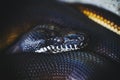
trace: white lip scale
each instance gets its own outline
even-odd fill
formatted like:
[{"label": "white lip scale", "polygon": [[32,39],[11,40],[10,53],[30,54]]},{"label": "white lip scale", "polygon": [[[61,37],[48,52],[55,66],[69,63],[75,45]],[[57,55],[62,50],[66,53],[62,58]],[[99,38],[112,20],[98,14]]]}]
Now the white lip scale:
[{"label": "white lip scale", "polygon": [[[78,47],[78,45],[74,44],[75,45],[62,45],[56,46],[52,45],[40,48],[39,50],[35,50],[36,53],[42,53],[47,52],[58,53],[70,51],[78,50],[82,48],[83,47],[79,48],[81,47]],[[81,44],[80,44],[79,46],[84,46]]]}]

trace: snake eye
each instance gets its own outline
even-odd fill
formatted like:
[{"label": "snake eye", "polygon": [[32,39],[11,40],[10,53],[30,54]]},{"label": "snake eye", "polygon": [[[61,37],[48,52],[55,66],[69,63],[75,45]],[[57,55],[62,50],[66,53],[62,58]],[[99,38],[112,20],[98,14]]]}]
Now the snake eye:
[{"label": "snake eye", "polygon": [[12,49],[12,53],[21,52],[31,52],[42,53],[46,52],[57,53],[69,51],[74,50],[72,51],[76,50],[79,50],[85,47],[87,43],[87,38],[85,34],[86,33],[75,31],[76,30],[71,30],[67,28],[64,28],[64,29],[58,26],[56,26],[49,24],[48,25],[44,24],[42,25],[38,25],[36,26],[31,30],[20,38],[20,40],[15,44],[13,46],[10,50],[11,51]]}]

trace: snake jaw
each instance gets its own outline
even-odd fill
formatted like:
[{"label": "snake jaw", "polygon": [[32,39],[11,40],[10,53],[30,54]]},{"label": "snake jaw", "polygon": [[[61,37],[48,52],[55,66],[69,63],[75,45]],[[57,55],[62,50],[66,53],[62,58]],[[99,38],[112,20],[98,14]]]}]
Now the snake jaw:
[{"label": "snake jaw", "polygon": [[82,42],[81,44],[78,48],[78,45],[74,44],[75,45],[62,45],[56,46],[52,45],[40,48],[41,49],[34,51],[37,53],[51,52],[52,53],[58,53],[72,51],[79,50],[84,47],[79,47],[82,46]]}]

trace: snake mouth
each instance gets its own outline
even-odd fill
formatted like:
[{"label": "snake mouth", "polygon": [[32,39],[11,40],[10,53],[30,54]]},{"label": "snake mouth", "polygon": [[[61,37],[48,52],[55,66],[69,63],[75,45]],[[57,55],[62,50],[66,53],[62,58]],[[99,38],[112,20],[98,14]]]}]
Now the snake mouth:
[{"label": "snake mouth", "polygon": [[69,45],[60,45],[56,46],[52,45],[41,48],[40,49],[35,51],[37,53],[51,52],[52,53],[59,53],[63,52],[74,51],[82,49],[86,46],[84,43],[84,47],[82,42],[81,41],[80,45],[75,44]]}]

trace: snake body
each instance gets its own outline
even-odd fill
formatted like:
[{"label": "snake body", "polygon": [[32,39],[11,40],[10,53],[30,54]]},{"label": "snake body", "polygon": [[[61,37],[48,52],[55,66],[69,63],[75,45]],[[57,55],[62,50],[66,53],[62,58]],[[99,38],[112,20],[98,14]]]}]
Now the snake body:
[{"label": "snake body", "polygon": [[[13,80],[119,80],[120,69],[120,37],[117,31],[111,31],[112,29],[110,30],[95,22],[89,16],[85,11],[85,10],[90,11],[97,14],[99,13],[104,19],[109,18],[110,23],[114,21],[114,25],[118,25],[114,28],[119,31],[119,21],[120,17],[117,16],[109,12],[111,15],[105,14],[109,11],[102,10],[106,12],[102,14],[101,9],[92,7],[93,6],[89,7],[85,5],[81,7],[77,8],[74,7],[70,5],[54,1],[49,2],[49,4],[46,0],[39,3],[37,1],[33,1],[33,3],[29,3],[25,6],[23,6],[20,10],[18,14],[16,11],[16,15],[12,16],[11,14],[10,19],[10,23],[6,22],[5,26],[9,25],[12,31],[11,33],[17,34],[16,35],[8,44],[7,41],[4,41],[4,45],[1,47],[5,46],[8,47],[3,50],[2,49],[1,62],[2,64],[1,69],[1,74],[7,77],[0,76],[6,80],[8,79]],[[73,30],[77,31],[82,32],[87,35],[88,40],[87,45],[88,46],[85,46],[83,50],[64,51],[63,52],[54,54],[50,52],[46,53],[47,52],[39,53],[35,53],[34,50],[33,51],[23,52],[19,48],[20,44],[29,36],[33,36],[32,30],[35,29],[32,27],[40,24],[55,24],[56,26],[60,26],[59,28],[64,30],[64,28],[72,29]],[[1,45],[2,44],[2,40],[7,39],[7,37],[12,36],[3,32],[5,35],[1,41]],[[14,50],[18,52],[12,53],[11,49],[16,49]],[[36,41],[36,37],[28,37],[33,40],[35,39]],[[17,29],[21,30],[21,32],[16,32]],[[31,34],[27,33],[29,30]],[[11,50],[9,51],[7,53],[7,50]],[[29,25],[27,24],[25,23],[29,23]],[[40,37],[44,37],[43,35]],[[70,30],[67,32],[72,31]],[[6,28],[9,29],[9,27]],[[19,34],[21,33],[22,35]],[[28,35],[27,37],[26,34]],[[28,47],[30,49],[32,49]]]}]

